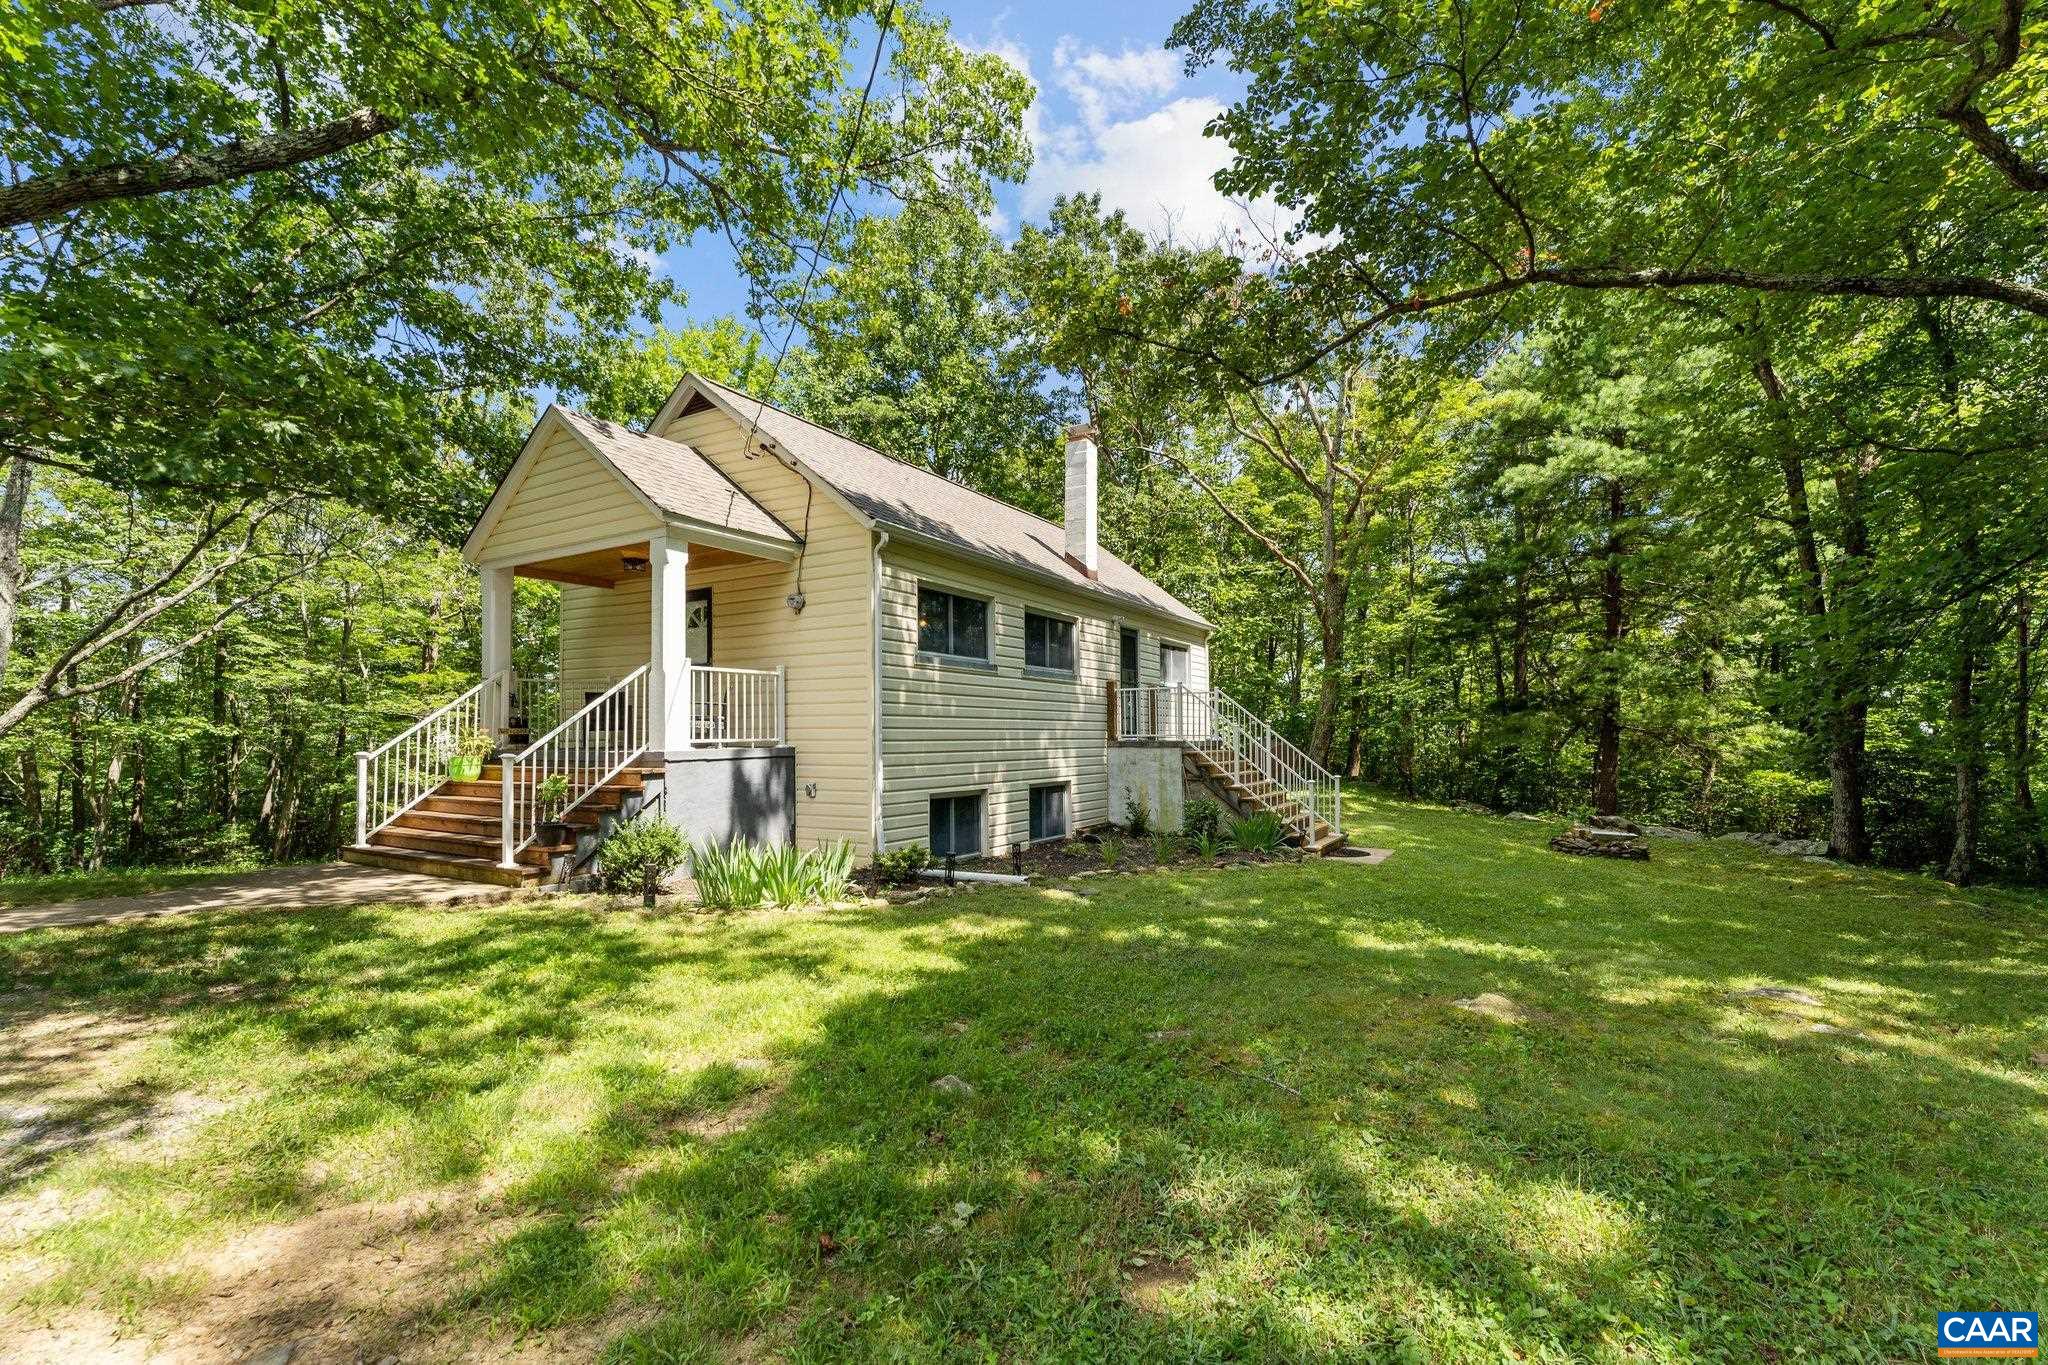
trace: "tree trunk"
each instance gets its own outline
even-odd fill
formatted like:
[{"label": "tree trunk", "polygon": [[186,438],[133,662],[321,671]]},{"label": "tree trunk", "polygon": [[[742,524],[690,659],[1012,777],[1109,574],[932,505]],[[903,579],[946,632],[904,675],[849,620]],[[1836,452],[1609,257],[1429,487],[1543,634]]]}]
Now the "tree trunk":
[{"label": "tree trunk", "polygon": [[2015,687],[2013,749],[2013,777],[2014,801],[2023,843],[2024,875],[2030,880],[2039,880],[2048,869],[2048,850],[2031,788],[2031,771],[2033,739],[2031,717],[2031,646],[2033,633],[2030,591],[2022,585],[2015,598]]},{"label": "tree trunk", "polygon": [[[1789,430],[1780,430],[1778,455],[1785,488],[1798,572],[1797,595],[1801,611],[1809,621],[1808,665],[1821,690],[1821,727],[1828,741],[1831,800],[1829,853],[1842,861],[1863,862],[1868,856],[1863,776],[1867,729],[1867,705],[1858,682],[1861,647],[1851,624],[1839,621],[1840,612],[1830,613],[1818,541],[1812,523],[1804,460]],[[1785,390],[1768,357],[1758,359],[1753,370],[1781,427],[1789,420]],[[1861,534],[1861,520],[1854,519],[1857,534]]]},{"label": "tree trunk", "polygon": [[11,653],[19,608],[22,572],[20,548],[33,466],[26,459],[16,458],[9,462],[4,492],[0,492],[0,682],[4,680]]},{"label": "tree trunk", "polygon": [[44,828],[43,781],[36,750],[31,746],[23,749],[20,758],[23,798],[22,817],[29,833],[28,870],[33,873],[47,873],[51,866],[48,851],[47,833]]},{"label": "tree trunk", "polygon": [[1963,620],[1952,679],[1948,715],[1951,741],[1954,751],[1955,807],[1953,844],[1944,875],[1947,881],[1965,886],[1973,879],[1981,819],[1980,800],[1981,789],[1977,716],[1974,696],[1977,665],[1977,602],[1974,595],[1962,606]]},{"label": "tree trunk", "polygon": [[1619,479],[1606,479],[1608,535],[1601,590],[1603,625],[1602,689],[1596,723],[1596,753],[1593,792],[1594,813],[1613,816],[1620,813],[1619,783],[1621,724],[1621,700],[1619,686],[1620,646],[1626,621],[1622,571],[1624,548],[1622,529],[1626,514],[1624,486]]}]

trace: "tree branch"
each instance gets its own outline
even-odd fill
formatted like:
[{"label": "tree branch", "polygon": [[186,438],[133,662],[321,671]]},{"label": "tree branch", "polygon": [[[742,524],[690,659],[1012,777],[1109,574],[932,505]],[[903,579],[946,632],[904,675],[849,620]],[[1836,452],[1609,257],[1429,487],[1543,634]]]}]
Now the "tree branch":
[{"label": "tree branch", "polygon": [[364,107],[327,123],[303,129],[291,129],[247,141],[233,141],[209,152],[36,175],[10,186],[0,186],[0,229],[49,219],[95,203],[207,187],[320,159],[372,140],[399,126],[398,118]]}]

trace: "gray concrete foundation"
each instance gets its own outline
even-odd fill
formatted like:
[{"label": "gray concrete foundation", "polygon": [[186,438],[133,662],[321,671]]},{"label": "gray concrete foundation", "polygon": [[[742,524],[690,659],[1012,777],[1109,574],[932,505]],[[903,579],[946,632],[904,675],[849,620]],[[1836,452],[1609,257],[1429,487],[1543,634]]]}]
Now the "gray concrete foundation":
[{"label": "gray concrete foundation", "polygon": [[793,842],[795,819],[794,749],[788,746],[740,749],[697,749],[667,754],[663,815],[693,841],[724,845],[740,840],[777,846]]}]

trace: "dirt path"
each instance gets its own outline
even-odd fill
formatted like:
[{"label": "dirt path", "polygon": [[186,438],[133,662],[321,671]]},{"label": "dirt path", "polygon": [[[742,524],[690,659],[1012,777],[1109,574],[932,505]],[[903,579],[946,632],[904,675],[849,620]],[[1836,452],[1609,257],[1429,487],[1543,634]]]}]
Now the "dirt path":
[{"label": "dirt path", "polygon": [[454,881],[399,871],[341,863],[268,869],[145,894],[19,906],[0,906],[0,934],[46,928],[217,910],[284,910],[383,903],[422,905],[471,904],[503,900],[514,894],[512,888]]}]

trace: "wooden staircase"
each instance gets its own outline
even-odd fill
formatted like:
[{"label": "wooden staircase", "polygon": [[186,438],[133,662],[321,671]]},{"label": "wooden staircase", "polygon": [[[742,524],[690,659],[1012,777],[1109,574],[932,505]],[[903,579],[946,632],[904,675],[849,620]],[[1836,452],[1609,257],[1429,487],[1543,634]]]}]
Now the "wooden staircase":
[{"label": "wooden staircase", "polygon": [[1344,836],[1287,793],[1285,788],[1224,744],[1193,742],[1182,749],[1186,774],[1205,783],[1241,816],[1260,811],[1272,812],[1288,827],[1290,839],[1318,857],[1344,846]]},{"label": "wooden staircase", "polygon": [[503,776],[499,763],[486,763],[477,781],[447,781],[383,827],[371,832],[366,842],[342,849],[343,860],[453,879],[513,886],[531,886],[571,870],[562,860],[577,861],[587,836],[600,834],[607,819],[627,815],[643,800],[649,780],[663,777],[661,766],[629,766],[595,789],[561,819],[578,835],[574,842],[543,845],[535,841],[519,851],[515,868],[500,867]]}]

